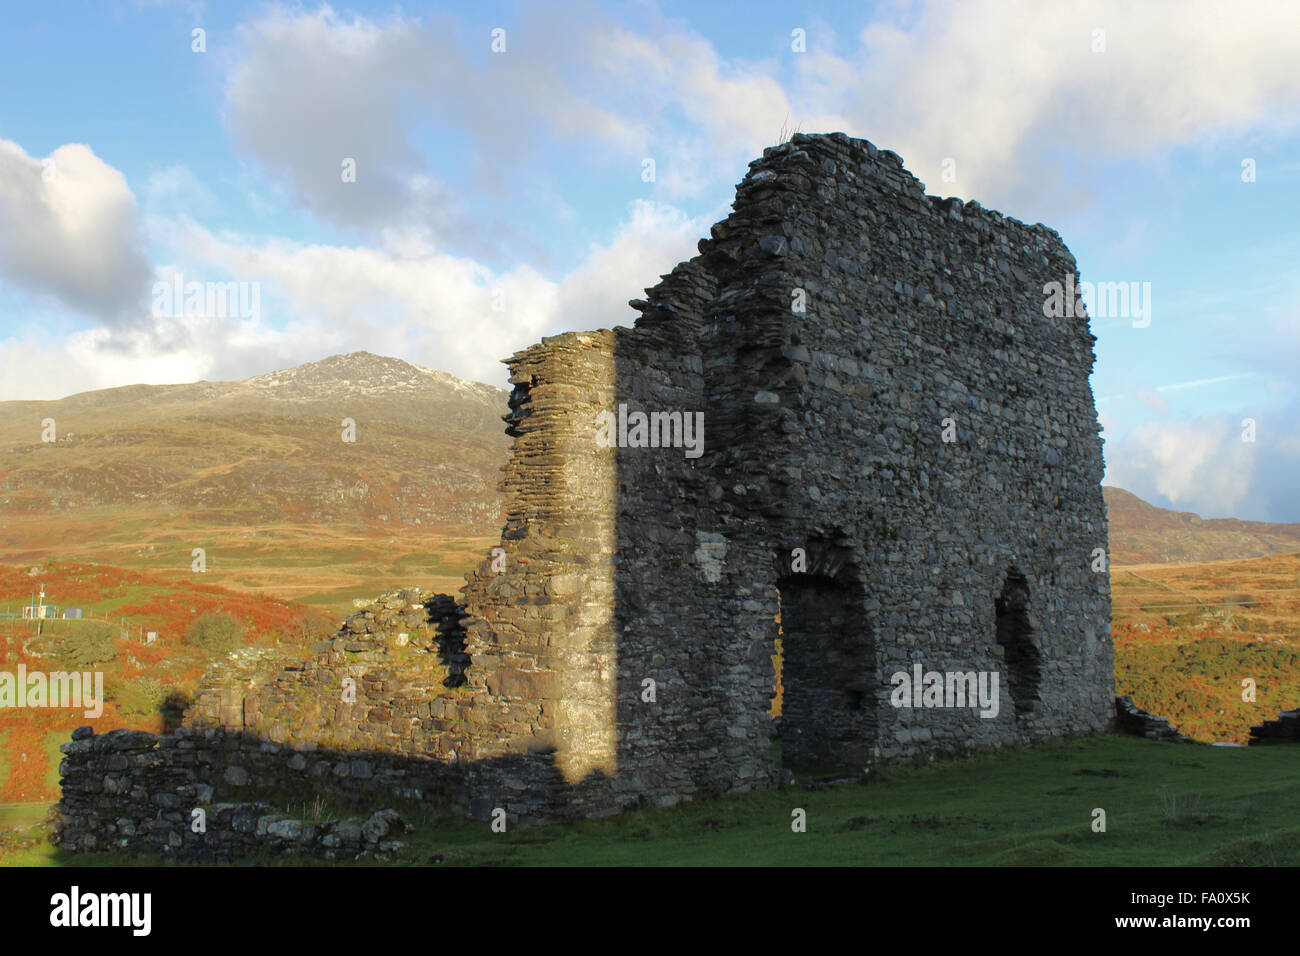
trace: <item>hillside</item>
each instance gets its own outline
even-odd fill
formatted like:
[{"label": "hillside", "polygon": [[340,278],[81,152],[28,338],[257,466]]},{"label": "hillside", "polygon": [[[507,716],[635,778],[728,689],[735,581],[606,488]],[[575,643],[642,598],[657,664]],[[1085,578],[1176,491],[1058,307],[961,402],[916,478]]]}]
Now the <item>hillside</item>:
[{"label": "hillside", "polygon": [[[1300,553],[1231,562],[1114,568],[1111,573],[1116,693],[1129,695],[1144,709],[1168,717],[1184,733],[1202,741],[1248,742],[1249,728],[1300,704]],[[1254,700],[1243,700],[1243,679],[1254,680]]]},{"label": "hillside", "polygon": [[[501,418],[507,407],[505,391],[391,358],[360,351],[238,381],[104,389],[52,401],[0,402],[0,562],[80,561],[169,573],[189,573],[196,548],[203,548],[206,582],[306,602],[342,616],[352,601],[398,585],[413,584],[455,592],[465,573],[497,542],[501,524],[500,469],[509,449]],[[1300,525],[1202,518],[1155,507],[1122,489],[1106,487],[1113,565],[1234,560],[1300,551]],[[355,423],[355,441],[344,441],[344,418]],[[52,420],[55,441],[45,442],[46,420]]]},{"label": "hillside", "polygon": [[1200,562],[1244,559],[1300,551],[1300,523],[1283,524],[1233,519],[1204,519],[1190,512],[1178,512],[1153,506],[1128,491],[1107,485],[1103,489],[1110,525],[1110,554],[1112,563],[1122,565],[1177,562]]},{"label": "hillside", "polygon": [[[103,673],[105,701],[101,715],[89,719],[84,710],[46,707],[0,707],[0,803],[54,799],[57,794],[58,749],[77,725],[90,724],[102,732],[123,726],[162,731],[165,712],[175,719],[211,661],[224,659],[229,648],[246,648],[245,653],[303,655],[313,639],[333,631],[333,621],[319,611],[290,602],[234,592],[192,578],[156,575],[102,566],[57,563],[28,568],[0,565],[0,611],[14,615],[43,584],[47,603],[82,609],[82,620],[45,620],[38,637],[34,621],[0,617],[0,670],[13,674],[21,664],[30,671],[91,670]],[[195,633],[195,622],[215,617],[232,622],[225,641],[209,641]]]},{"label": "hillside", "polygon": [[[501,416],[507,408],[505,391],[390,358],[359,352],[238,381],[112,388],[50,401],[0,402],[0,561],[76,560],[173,572],[190,571],[193,548],[204,548],[208,581],[341,607],[350,599],[408,580],[451,585],[499,531],[501,519],[497,487],[507,447]],[[43,441],[46,419],[53,419],[56,441]],[[355,424],[355,441],[344,441],[345,418]]]},{"label": "hillside", "polygon": [[[235,382],[126,387],[83,393],[55,401],[0,403],[0,446],[5,452],[0,481],[0,508],[6,516],[72,514],[123,505],[230,524],[302,521],[427,526],[474,534],[495,531],[500,524],[495,488],[506,442],[500,418],[506,407],[504,391],[389,358],[359,352]],[[55,422],[57,442],[43,441],[43,420]],[[343,440],[343,419],[355,421],[355,441]]]}]

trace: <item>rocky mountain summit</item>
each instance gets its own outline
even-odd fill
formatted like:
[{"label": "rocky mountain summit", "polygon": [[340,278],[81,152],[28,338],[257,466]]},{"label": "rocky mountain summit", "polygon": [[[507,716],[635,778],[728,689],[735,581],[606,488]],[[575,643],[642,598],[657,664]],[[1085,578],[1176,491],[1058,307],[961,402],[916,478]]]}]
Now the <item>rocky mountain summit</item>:
[{"label": "rocky mountain summit", "polygon": [[341,395],[377,396],[398,394],[409,395],[440,395],[461,398],[470,403],[487,403],[494,407],[502,400],[503,390],[482,383],[468,382],[442,371],[419,366],[394,358],[376,355],[366,350],[329,357],[316,362],[263,374],[234,384],[285,400],[306,401]]}]

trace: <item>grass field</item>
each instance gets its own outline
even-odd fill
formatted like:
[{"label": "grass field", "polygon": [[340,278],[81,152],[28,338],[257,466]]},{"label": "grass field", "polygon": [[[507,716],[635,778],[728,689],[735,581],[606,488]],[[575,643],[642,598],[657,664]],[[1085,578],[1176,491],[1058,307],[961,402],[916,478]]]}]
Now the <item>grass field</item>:
[{"label": "grass field", "polygon": [[[459,819],[408,817],[418,828],[407,836],[402,863],[417,865],[962,865],[997,866],[1300,865],[1300,747],[1226,748],[1108,736],[1059,742],[954,761],[892,769],[871,783],[789,788],[562,826],[517,829],[495,835],[485,823]],[[11,836],[0,850],[0,865],[135,865],[138,861],[112,855],[72,856],[48,846],[37,829]],[[792,832],[792,810],[806,810],[807,832]],[[1095,808],[1106,811],[1106,832],[1092,831]],[[318,860],[291,861],[322,866]]]},{"label": "grass field", "polygon": [[[340,619],[350,613],[353,598],[369,597],[395,586],[416,585],[453,594],[463,586],[465,573],[488,556],[498,536],[471,537],[430,529],[396,528],[390,531],[355,524],[274,522],[247,527],[156,515],[145,518],[129,508],[100,508],[73,515],[9,515],[0,538],[0,564],[91,563],[176,576],[200,577],[191,573],[193,548],[204,548],[206,568],[201,581],[254,594],[312,605]],[[33,549],[32,541],[40,541],[41,549]]]}]

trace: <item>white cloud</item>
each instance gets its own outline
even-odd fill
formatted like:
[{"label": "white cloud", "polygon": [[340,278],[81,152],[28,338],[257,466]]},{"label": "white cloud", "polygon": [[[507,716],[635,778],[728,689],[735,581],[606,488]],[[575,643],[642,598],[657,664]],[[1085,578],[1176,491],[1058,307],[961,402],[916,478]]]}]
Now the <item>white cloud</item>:
[{"label": "white cloud", "polygon": [[[849,36],[855,47],[837,53],[835,36],[819,22],[811,24],[806,54],[779,45],[757,60],[723,56],[707,38],[649,8],[649,26],[618,25],[594,5],[524,12],[508,32],[508,52],[488,55],[488,38],[461,34],[450,20],[343,21],[326,6],[312,15],[275,11],[241,29],[245,47],[226,92],[232,130],[254,156],[292,184],[304,205],[339,222],[390,222],[394,216],[423,217],[445,232],[450,199],[403,124],[404,106],[442,136],[441,123],[473,145],[481,187],[509,192],[511,165],[543,148],[574,141],[587,150],[587,162],[657,160],[661,198],[695,197],[722,187],[787,124],[812,132],[840,129],[894,150],[935,190],[977,199],[1021,216],[1051,215],[1087,193],[1078,168],[1119,158],[1147,157],[1173,146],[1253,132],[1294,129],[1300,121],[1300,72],[1294,69],[1300,5],[1262,2],[1245,14],[1212,0],[1137,5],[1118,0],[1079,5],[972,0],[956,4],[936,1],[889,8]],[[359,155],[367,180],[349,192],[340,189],[337,164],[343,155]],[[956,159],[957,181],[940,183],[940,163]],[[1105,52],[1092,52],[1093,30],[1105,29]],[[1120,242],[1139,242],[1139,223]]]},{"label": "white cloud", "polygon": [[1297,464],[1294,427],[1278,414],[1257,423],[1256,441],[1243,441],[1242,417],[1216,413],[1181,422],[1144,424],[1134,428],[1120,440],[1106,442],[1106,484],[1117,485],[1158,504],[1164,501],[1181,510],[1190,510],[1207,517],[1236,517],[1278,520],[1277,516],[1294,510],[1276,498],[1273,477],[1294,470]]},{"label": "white cloud", "polygon": [[123,174],[101,161],[88,146],[77,144],[62,145],[43,161],[30,156],[16,143],[0,139],[0,276],[29,292],[51,296],[70,308],[118,325],[131,322],[138,315],[148,290],[149,271],[136,202]]},{"label": "white cloud", "polygon": [[[234,139],[305,208],[330,223],[375,231],[396,226],[425,228],[439,245],[451,238],[463,250],[490,231],[466,210],[462,194],[466,186],[501,195],[526,184],[516,165],[542,141],[626,138],[631,127],[618,113],[602,110],[580,93],[564,71],[595,25],[572,8],[559,13],[525,12],[507,34],[507,53],[489,54],[489,36],[464,36],[455,20],[438,16],[423,20],[394,15],[381,23],[358,16],[346,21],[326,5],[308,15],[277,8],[239,28],[241,47],[226,84],[226,114]],[[467,140],[475,158],[458,189],[448,189],[429,154],[463,150]],[[355,160],[356,182],[343,182],[342,162]],[[432,144],[428,150],[416,147],[416,140]]]},{"label": "white cloud", "polygon": [[[958,180],[941,188],[990,204],[1012,207],[1042,205],[1079,173],[1065,166],[1070,156],[1090,161],[1144,156],[1175,145],[1200,144],[1213,137],[1295,128],[1300,121],[1300,72],[1295,69],[1300,6],[1284,2],[1252,4],[1249,13],[1211,0],[1134,4],[1118,0],[1072,5],[978,0],[956,4],[935,2],[903,8],[907,29],[879,21],[861,31],[863,50],[847,63],[854,80],[846,93],[856,132],[901,154],[912,171],[935,187],[942,158],[957,159]],[[1105,52],[1092,52],[1093,29],[1105,30]],[[843,77],[851,74],[843,61],[837,65]],[[834,56],[811,49],[807,56]]]},{"label": "white cloud", "polygon": [[[238,29],[243,51],[230,70],[225,91],[228,122],[235,139],[304,206],[326,221],[359,226],[391,225],[406,218],[445,223],[442,208],[450,198],[431,175],[426,158],[411,144],[401,111],[413,90],[445,81],[449,65],[440,55],[437,30],[397,16],[380,25],[360,17],[343,21],[327,6],[312,14],[294,14],[280,7]],[[344,160],[355,162],[356,182],[343,181]]]},{"label": "white cloud", "polygon": [[497,272],[474,260],[436,251],[419,236],[396,232],[383,247],[342,247],[215,234],[187,219],[154,222],[158,234],[176,253],[176,262],[158,268],[158,279],[169,282],[179,271],[188,282],[259,282],[262,315],[255,319],[201,317],[149,318],[129,331],[97,330],[77,333],[55,347],[15,341],[0,345],[1,398],[51,398],[114,385],[240,378],[362,348],[443,370],[464,378],[505,385],[505,371],[500,360],[556,331],[630,325],[637,315],[626,304],[682,260],[690,257],[707,224],[671,206],[635,201],[610,242],[591,246],[584,261],[557,282],[524,265]]},{"label": "white cloud", "polygon": [[722,214],[691,219],[674,206],[637,200],[629,205],[629,215],[610,244],[591,247],[585,261],[565,277],[558,290],[559,319],[566,328],[581,329],[631,325],[637,316],[627,305],[629,300],[642,297],[643,289],[657,285],[660,275],[695,254],[699,238],[707,234],[708,228]]}]

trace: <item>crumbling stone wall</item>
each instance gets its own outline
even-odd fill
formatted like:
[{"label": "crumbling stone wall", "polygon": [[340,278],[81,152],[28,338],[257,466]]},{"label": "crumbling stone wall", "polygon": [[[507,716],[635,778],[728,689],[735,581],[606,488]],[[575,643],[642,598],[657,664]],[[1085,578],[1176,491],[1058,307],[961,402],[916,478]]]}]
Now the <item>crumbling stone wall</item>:
[{"label": "crumbling stone wall", "polygon": [[[1107,546],[1099,428],[1089,383],[1094,341],[1081,308],[1068,318],[1045,315],[1046,284],[1077,280],[1077,264],[1057,234],[957,200],[930,197],[893,154],[842,134],[798,135],[751,164],[727,219],[715,225],[699,252],[630,304],[641,313],[633,328],[559,334],[513,356],[507,430],[514,440],[503,483],[507,516],[500,546],[469,577],[458,601],[401,593],[355,615],[313,661],[209,688],[190,717],[195,726],[218,725],[297,756],[305,751],[391,755],[407,793],[442,794],[480,817],[498,808],[529,822],[771,787],[781,776],[771,751],[774,643],[783,638],[786,697],[779,731],[785,762],[860,766],[868,762],[997,747],[1108,729],[1114,718],[1108,575],[1092,571],[1095,550]],[[974,707],[898,707],[893,676],[929,672],[997,673],[1000,693],[996,716],[982,717]],[[610,423],[640,412],[703,420],[703,446],[691,447],[669,417],[658,442],[609,444]],[[338,698],[345,677],[358,682],[356,702]]]},{"label": "crumbling stone wall", "polygon": [[1300,740],[1300,709],[1281,711],[1276,719],[1264,722],[1250,729],[1251,739],[1247,742],[1251,745]]},{"label": "crumbling stone wall", "polygon": [[1116,697],[1116,719],[1115,730],[1120,733],[1144,737],[1148,739],[1166,741],[1187,741],[1191,739],[1184,736],[1173,727],[1170,718],[1155,715],[1136,706],[1130,697],[1126,695]]},{"label": "crumbling stone wall", "polygon": [[[67,755],[61,769],[64,791],[54,842],[70,852],[114,851],[198,862],[225,863],[252,855],[308,855],[330,860],[356,859],[365,856],[392,860],[405,846],[399,838],[408,828],[397,812],[389,808],[360,817],[310,822],[279,813],[267,802],[216,802],[214,787],[201,781],[196,766],[200,753],[211,753],[186,732],[161,737],[141,731],[117,730],[96,737],[90,727],[81,727],[61,749]],[[230,742],[207,737],[206,744],[218,751]]]}]

